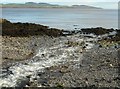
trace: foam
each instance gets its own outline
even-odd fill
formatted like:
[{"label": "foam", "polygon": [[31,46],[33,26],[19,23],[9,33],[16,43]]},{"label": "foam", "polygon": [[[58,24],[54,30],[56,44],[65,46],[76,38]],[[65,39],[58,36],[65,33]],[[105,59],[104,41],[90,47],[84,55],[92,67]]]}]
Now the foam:
[{"label": "foam", "polygon": [[[17,83],[26,79],[27,82],[28,80],[27,81],[26,76],[31,76],[30,80],[28,81],[33,81],[33,79],[38,75],[36,75],[38,71],[41,71],[46,68],[49,67],[60,64],[61,62],[74,61],[76,60],[70,59],[70,56],[74,55],[78,57],[77,60],[77,61],[81,60],[82,56],[82,54],[74,52],[80,48],[78,47],[65,47],[65,44],[63,43],[67,41],[67,39],[71,40],[71,37],[66,38],[68,39],[65,38],[64,42],[62,41],[60,41],[60,43],[56,45],[56,44],[52,47],[44,48],[40,48],[39,51],[33,58],[34,60],[37,56],[39,60],[37,61],[31,61],[26,64],[21,64],[15,65],[10,67],[9,70],[12,71],[12,74],[8,75],[7,78],[0,78],[0,86],[3,87],[20,87],[20,83]],[[81,39],[76,36],[76,39],[75,36],[74,37],[73,35],[72,40],[83,41],[83,39]],[[88,43],[88,48],[86,49],[89,49],[93,47],[93,44]],[[62,52],[61,53],[60,55],[58,51]],[[53,56],[49,57],[51,56],[49,55],[55,55]],[[42,55],[44,54],[45,56]]]}]

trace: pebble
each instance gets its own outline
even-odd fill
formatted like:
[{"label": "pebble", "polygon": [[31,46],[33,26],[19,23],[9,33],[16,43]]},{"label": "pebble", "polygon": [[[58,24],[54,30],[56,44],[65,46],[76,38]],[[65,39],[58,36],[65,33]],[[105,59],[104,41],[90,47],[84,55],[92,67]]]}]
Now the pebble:
[{"label": "pebble", "polygon": [[110,67],[114,67],[111,63],[110,66]]}]

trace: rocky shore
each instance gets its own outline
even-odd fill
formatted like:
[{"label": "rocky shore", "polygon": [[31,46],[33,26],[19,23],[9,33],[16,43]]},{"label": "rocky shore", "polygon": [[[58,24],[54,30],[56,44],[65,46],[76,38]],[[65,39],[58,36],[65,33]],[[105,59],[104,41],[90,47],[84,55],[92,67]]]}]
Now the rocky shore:
[{"label": "rocky shore", "polygon": [[105,50],[107,49],[101,48],[97,48],[99,49],[93,49],[83,54],[83,56],[82,61],[76,62],[77,61],[71,62],[71,61],[67,63],[60,65],[49,67],[51,68],[46,68],[44,72],[38,74],[39,77],[37,79],[38,86],[40,83],[42,86],[53,87],[81,87],[92,88],[96,89],[98,87],[105,87],[111,89],[120,88],[120,83],[119,68],[120,61],[119,63],[120,48],[118,54],[118,49],[112,49],[112,48]]},{"label": "rocky shore", "polygon": [[[119,74],[120,64],[119,60],[120,58],[120,30],[116,29],[107,29],[99,27],[97,28],[86,28],[82,29],[79,31],[66,31],[53,28],[51,28],[37,24],[29,23],[11,23],[11,22],[4,19],[2,19],[1,21],[0,19],[0,24],[2,24],[2,33],[1,37],[2,39],[2,58],[0,61],[2,62],[3,74],[6,70],[9,71],[6,78],[1,79],[1,81],[0,85],[7,86],[11,86],[15,84],[10,81],[15,81],[17,87],[62,87],[60,88],[67,87],[91,87],[89,88],[97,87],[120,88],[120,78]],[[20,75],[23,73],[25,75]],[[20,78],[18,78],[22,76],[24,77]],[[11,77],[13,74],[13,78]],[[19,79],[19,84],[18,82]],[[5,83],[8,82],[7,84]]]},{"label": "rocky shore", "polygon": [[21,22],[15,23],[11,23],[11,22],[4,19],[2,21],[2,30],[3,28],[2,32],[2,36],[6,36],[7,34],[7,36],[18,37],[33,36],[38,35],[46,35],[56,37],[62,35],[62,31],[58,29],[52,28],[47,27],[49,26],[38,25],[40,24],[28,23],[19,23]]},{"label": "rocky shore", "polygon": [[36,53],[36,49],[42,44],[44,44],[44,46],[46,42],[44,41],[48,40],[47,41],[53,38],[53,37],[57,37],[61,35],[62,35],[62,31],[54,28],[50,28],[46,26],[30,23],[12,23],[9,21],[5,19],[0,19],[0,24],[2,24],[2,38],[1,36],[2,40],[1,39],[2,43],[2,63],[3,67],[7,65],[11,65],[11,62],[20,61],[29,59],[35,55]]}]

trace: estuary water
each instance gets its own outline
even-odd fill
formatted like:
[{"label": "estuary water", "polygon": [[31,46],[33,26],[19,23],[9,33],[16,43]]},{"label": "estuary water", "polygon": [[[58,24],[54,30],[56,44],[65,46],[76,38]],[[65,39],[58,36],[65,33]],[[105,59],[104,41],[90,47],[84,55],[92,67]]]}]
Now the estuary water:
[{"label": "estuary water", "polygon": [[2,11],[2,18],[4,18],[10,20],[12,22],[28,22],[35,23],[39,24],[46,25],[53,28],[58,28],[68,30],[78,30],[82,28],[92,27],[96,27],[113,28],[118,28],[118,10],[112,10],[102,9],[96,10],[98,9],[90,10],[92,9],[87,10],[78,8],[3,8]]}]

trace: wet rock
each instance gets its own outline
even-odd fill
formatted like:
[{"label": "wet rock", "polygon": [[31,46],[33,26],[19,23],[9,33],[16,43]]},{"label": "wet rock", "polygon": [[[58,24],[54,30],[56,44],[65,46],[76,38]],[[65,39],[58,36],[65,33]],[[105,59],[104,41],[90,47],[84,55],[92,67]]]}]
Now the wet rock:
[{"label": "wet rock", "polygon": [[109,58],[108,60],[107,58],[106,62],[110,62]]},{"label": "wet rock", "polygon": [[87,47],[85,46],[81,47],[84,49]]},{"label": "wet rock", "polygon": [[114,29],[107,29],[100,27],[96,27],[98,28],[85,28],[81,29],[81,31],[89,34],[92,33],[96,35],[101,35],[114,31]]},{"label": "wet rock", "polygon": [[103,45],[99,45],[100,49],[102,46]]},{"label": "wet rock", "polygon": [[108,83],[111,83],[113,81],[111,80],[107,80]]},{"label": "wet rock", "polygon": [[46,35],[55,37],[63,35],[62,34],[62,30],[61,30],[54,28],[49,28],[46,26],[41,25],[32,23],[19,23],[21,22],[16,23],[12,23],[6,20],[2,20],[1,23],[2,21],[2,30],[3,28],[2,35],[5,36],[10,36],[19,37],[17,36],[22,37],[30,36],[39,35]]},{"label": "wet rock", "polygon": [[98,79],[94,79],[94,81],[98,83],[100,81]]},{"label": "wet rock", "polygon": [[119,75],[118,77],[116,77],[115,76],[114,81],[119,80],[120,80],[120,79]]},{"label": "wet rock", "polygon": [[48,57],[55,57],[55,55],[51,55]]},{"label": "wet rock", "polygon": [[95,84],[93,84],[88,87],[91,88],[92,89],[92,88],[96,89],[97,88]]},{"label": "wet rock", "polygon": [[29,82],[30,80],[27,78],[20,78],[22,79],[18,79],[16,83],[16,87],[21,87],[21,88],[26,86]]}]

